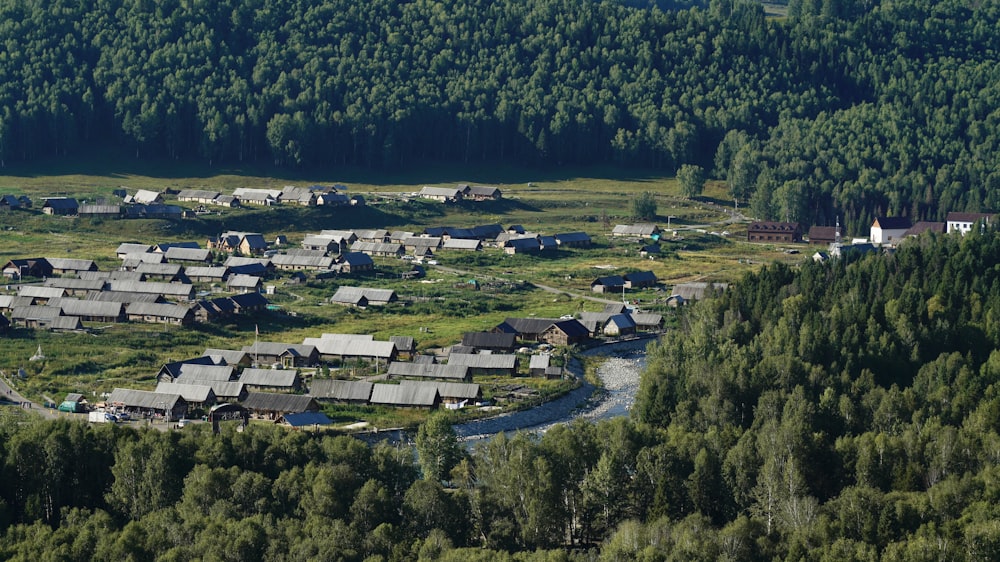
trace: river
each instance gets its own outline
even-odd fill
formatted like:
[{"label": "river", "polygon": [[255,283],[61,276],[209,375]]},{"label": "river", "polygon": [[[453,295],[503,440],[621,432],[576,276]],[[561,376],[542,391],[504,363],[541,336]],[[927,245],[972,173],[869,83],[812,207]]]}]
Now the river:
[{"label": "river", "polygon": [[[471,442],[487,439],[498,433],[518,431],[543,432],[554,425],[571,422],[578,417],[594,421],[628,415],[638,390],[640,374],[645,365],[645,346],[651,340],[643,339],[604,345],[586,351],[584,355],[600,355],[609,357],[598,370],[598,375],[602,381],[603,390],[599,390],[584,380],[580,387],[559,398],[527,410],[512,412],[491,418],[474,421],[453,426],[456,433],[461,440]],[[574,360],[568,367],[569,371],[582,380],[583,370],[581,363]]]}]

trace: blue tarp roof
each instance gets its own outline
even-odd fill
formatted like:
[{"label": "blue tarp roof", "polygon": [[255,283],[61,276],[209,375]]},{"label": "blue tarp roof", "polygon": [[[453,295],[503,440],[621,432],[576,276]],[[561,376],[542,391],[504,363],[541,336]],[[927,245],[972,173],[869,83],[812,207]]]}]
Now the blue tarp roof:
[{"label": "blue tarp roof", "polygon": [[288,413],[283,416],[284,421],[293,427],[301,427],[313,425],[328,425],[332,422],[323,412],[303,412],[301,413]]}]

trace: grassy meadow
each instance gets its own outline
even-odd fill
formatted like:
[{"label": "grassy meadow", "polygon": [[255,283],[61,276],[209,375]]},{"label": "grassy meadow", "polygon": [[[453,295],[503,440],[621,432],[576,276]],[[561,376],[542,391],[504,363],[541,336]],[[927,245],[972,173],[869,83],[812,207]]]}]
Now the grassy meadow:
[{"label": "grassy meadow", "polygon": [[[260,328],[260,340],[294,342],[326,332],[369,333],[382,340],[392,335],[414,336],[421,351],[453,345],[465,331],[488,330],[509,316],[551,317],[604,308],[586,296],[620,300],[622,295],[596,295],[590,291],[590,281],[601,276],[651,269],[666,285],[689,281],[735,281],[748,270],[774,260],[802,260],[778,247],[745,244],[745,224],[732,223],[724,185],[709,182],[703,196],[693,201],[681,197],[674,178],[609,169],[584,169],[573,173],[530,170],[432,167],[403,174],[372,173],[349,169],[336,174],[282,172],[266,169],[218,170],[102,158],[72,166],[59,162],[33,169],[0,169],[0,193],[26,194],[37,202],[35,210],[0,213],[0,261],[36,256],[96,259],[101,269],[116,269],[115,247],[123,241],[151,243],[197,240],[203,246],[207,238],[227,230],[262,232],[270,241],[282,233],[297,248],[305,235],[324,229],[381,228],[419,232],[430,226],[523,225],[527,230],[547,234],[584,230],[595,240],[594,248],[561,250],[542,256],[507,256],[494,247],[478,253],[439,252],[425,279],[404,282],[400,276],[411,264],[391,258],[375,258],[377,273],[289,285],[287,273],[265,283],[276,288],[270,299],[277,309],[255,318],[241,318],[228,324],[183,328],[132,324],[93,326],[90,334],[59,334],[21,329],[11,330],[0,346],[0,370],[10,374],[23,367],[29,376],[20,385],[30,397],[59,399],[67,392],[99,393],[120,386],[153,388],[155,372],[166,362],[199,355],[207,347],[238,349],[253,342],[254,328]],[[293,206],[235,209],[176,222],[156,220],[105,220],[45,216],[39,210],[43,196],[65,195],[88,201],[114,201],[114,189],[205,189],[229,192],[237,187],[267,188],[336,183],[348,184],[350,194],[363,194],[370,205],[363,208],[309,208]],[[609,237],[614,224],[632,222],[631,201],[642,192],[654,193],[658,204],[657,224],[677,230],[662,239],[663,253],[651,260],[638,254],[639,242]],[[462,183],[496,185],[504,191],[502,201],[448,205],[406,197],[425,185],[450,186]],[[405,303],[360,310],[329,304],[329,298],[340,284],[392,288]],[[671,313],[661,302],[670,294],[649,289],[628,292],[646,308]],[[394,416],[371,413],[377,425],[389,424]],[[27,361],[40,345],[47,360]],[[559,289],[554,293],[533,288],[531,282]],[[470,288],[471,278],[481,283],[481,291]]]}]

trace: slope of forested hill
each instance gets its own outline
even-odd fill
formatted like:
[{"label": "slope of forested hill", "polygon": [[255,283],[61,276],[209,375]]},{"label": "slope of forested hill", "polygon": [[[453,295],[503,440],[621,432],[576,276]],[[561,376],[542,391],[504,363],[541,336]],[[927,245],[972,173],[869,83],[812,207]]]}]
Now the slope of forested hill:
[{"label": "slope of forested hill", "polygon": [[263,423],[213,436],[205,424],[175,432],[27,418],[18,408],[0,408],[0,560],[370,560],[516,560],[525,561],[702,560],[971,561],[1000,559],[1000,233],[992,230],[966,235],[928,235],[904,244],[894,253],[791,268],[775,264],[732,285],[727,293],[684,310],[680,327],[651,348],[632,418],[554,427],[541,436],[500,436],[464,451],[442,415],[432,416],[416,435],[416,449],[384,443],[372,448],[352,438],[315,435]]},{"label": "slope of forested hill", "polygon": [[424,161],[497,161],[533,165],[609,162],[674,171],[684,163],[699,164],[729,182],[732,193],[761,217],[830,225],[838,215],[852,231],[868,226],[875,214],[909,215],[916,219],[939,219],[949,211],[997,209],[1000,178],[999,8],[997,0],[795,1],[787,18],[766,20],[760,4],[717,0],[702,9],[668,11],[633,6],[642,2],[535,0],[525,2],[397,0],[303,2],[288,0],[194,2],[130,0],[56,1],[46,3],[2,2],[0,10],[0,158],[5,162],[71,153],[83,146],[103,143],[129,147],[141,158],[164,156],[213,162],[256,160],[296,166],[358,165],[394,168]]}]

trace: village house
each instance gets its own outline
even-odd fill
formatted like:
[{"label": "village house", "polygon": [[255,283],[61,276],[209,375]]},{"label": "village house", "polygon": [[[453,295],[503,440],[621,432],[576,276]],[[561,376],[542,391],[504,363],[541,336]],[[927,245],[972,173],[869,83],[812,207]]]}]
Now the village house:
[{"label": "village house", "polygon": [[212,387],[208,385],[167,382],[159,382],[155,390],[156,393],[165,394],[176,394],[181,396],[188,405],[188,409],[185,416],[197,411],[206,409],[216,404],[218,400]]},{"label": "village house", "polygon": [[336,260],[333,256],[319,255],[306,255],[295,253],[288,254],[278,254],[271,256],[270,260],[276,269],[288,271],[321,270],[328,270],[332,268]]},{"label": "village house", "polygon": [[386,289],[377,289],[360,287],[340,286],[331,299],[331,303],[350,305],[362,307],[369,305],[385,305],[397,301],[398,297],[394,290]]},{"label": "village house", "polygon": [[448,364],[455,366],[465,366],[469,368],[470,375],[499,376],[516,376],[519,362],[517,356],[513,354],[461,354],[451,353],[448,358]]},{"label": "village house", "polygon": [[466,381],[471,380],[470,368],[466,365],[460,365],[394,361],[388,364],[387,378],[392,379],[397,378],[408,379]]},{"label": "village house", "polygon": [[188,325],[194,322],[195,317],[191,307],[166,303],[150,303],[134,302],[127,305],[125,309],[125,314],[129,321],[176,325]]},{"label": "village house", "polygon": [[292,369],[272,369],[246,368],[239,376],[239,381],[243,383],[249,391],[262,390],[280,392],[295,392],[300,389],[302,382],[298,372]]},{"label": "village house", "polygon": [[975,224],[980,223],[987,227],[990,225],[994,215],[986,213],[971,213],[949,212],[946,218],[946,233],[959,232],[964,236],[966,233],[970,232]]},{"label": "village house", "polygon": [[374,262],[371,257],[366,254],[358,252],[350,252],[341,255],[338,265],[341,272],[349,274],[366,272],[374,270],[375,266]]},{"label": "village house", "polygon": [[797,223],[788,222],[758,221],[750,224],[747,233],[747,242],[761,242],[794,243],[801,242],[802,235],[800,225]]},{"label": "village house", "polygon": [[840,243],[841,239],[841,232],[839,226],[819,226],[815,225],[810,228],[808,233],[809,243],[815,245],[829,246],[834,243]]},{"label": "village house", "polygon": [[242,350],[253,357],[256,364],[263,364],[280,365],[285,368],[294,367],[308,367],[317,365],[319,361],[319,354],[315,345],[303,344],[290,344],[278,342],[258,342],[249,345],[243,346]]},{"label": "village house", "polygon": [[592,244],[592,239],[586,232],[571,232],[569,233],[556,234],[554,237],[557,243],[560,247],[573,248],[589,248]]},{"label": "village house", "polygon": [[482,350],[501,353],[510,353],[514,351],[516,338],[515,334],[509,333],[487,332],[465,332],[462,338],[462,345],[476,350],[477,352]]},{"label": "village house", "polygon": [[612,236],[619,237],[628,237],[649,238],[659,234],[661,231],[657,225],[649,223],[639,223],[628,225],[616,225],[612,231]]},{"label": "village house", "polygon": [[893,246],[897,243],[905,238],[906,231],[910,229],[912,225],[908,217],[877,217],[872,224],[870,232],[870,240],[873,245],[877,246],[886,245]]},{"label": "village house", "polygon": [[373,384],[370,404],[400,407],[414,407],[435,409],[440,405],[441,399],[435,386],[404,386],[392,384]]},{"label": "village house", "polygon": [[658,279],[652,271],[641,271],[639,272],[632,272],[623,276],[625,287],[629,289],[654,287],[658,284]]},{"label": "village house", "polygon": [[78,208],[78,214],[81,218],[116,219],[121,218],[123,211],[121,205],[101,204],[80,204]]},{"label": "village house", "polygon": [[65,296],[75,296],[84,297],[91,292],[105,290],[106,286],[106,281],[102,279],[86,280],[88,279],[57,277],[47,278],[43,283],[43,286],[63,289]]},{"label": "village house", "polygon": [[943,222],[919,221],[904,233],[904,238],[910,238],[919,236],[926,232],[935,232],[939,234],[945,234],[947,230],[947,223]]},{"label": "village house", "polygon": [[441,400],[440,404],[447,409],[459,409],[482,400],[482,393],[480,384],[456,382],[426,381],[419,381],[403,380],[398,385],[403,388],[403,392],[407,392],[411,388],[434,388]]},{"label": "village house", "polygon": [[463,191],[459,188],[444,188],[425,186],[418,194],[419,197],[436,201],[445,202],[455,202],[461,200],[463,196]]},{"label": "village house", "polygon": [[255,417],[261,419],[276,420],[283,415],[307,412],[319,412],[320,406],[312,396],[278,393],[249,392],[241,404]]},{"label": "village house", "polygon": [[76,199],[64,197],[45,198],[42,208],[43,213],[49,215],[53,215],[70,216],[78,214],[79,204]]},{"label": "village house", "polygon": [[573,319],[555,321],[539,336],[539,340],[552,345],[563,346],[568,346],[586,343],[590,339],[590,335],[587,329],[578,321]]},{"label": "village house", "polygon": [[621,293],[626,285],[625,279],[619,275],[612,275],[598,278],[591,282],[591,290],[596,293]]},{"label": "village house", "polygon": [[51,275],[71,275],[75,276],[84,271],[97,271],[98,267],[93,260],[85,259],[59,258],[48,258],[44,258],[51,268]]},{"label": "village house", "polygon": [[354,381],[327,379],[314,379],[309,390],[309,395],[319,401],[343,404],[352,404],[361,405],[369,403],[371,396],[373,383],[365,381]]},{"label": "village house", "polygon": [[182,419],[188,410],[188,404],[180,394],[164,393],[129,389],[115,388],[107,400],[107,404],[123,410],[138,417],[161,417],[167,420]]},{"label": "village house", "polygon": [[474,201],[491,201],[500,200],[502,197],[502,192],[498,187],[490,186],[475,186],[463,185],[465,186],[459,186],[462,192],[463,199],[470,199]]}]

